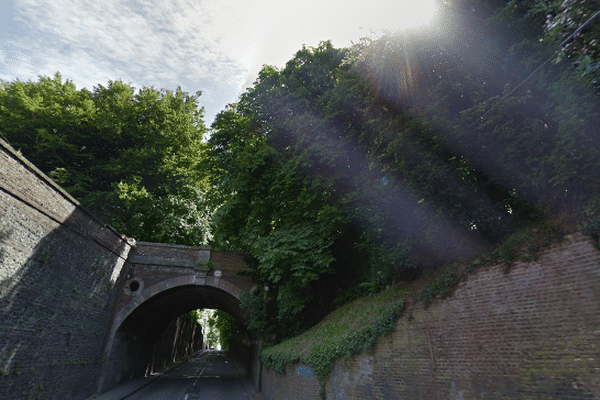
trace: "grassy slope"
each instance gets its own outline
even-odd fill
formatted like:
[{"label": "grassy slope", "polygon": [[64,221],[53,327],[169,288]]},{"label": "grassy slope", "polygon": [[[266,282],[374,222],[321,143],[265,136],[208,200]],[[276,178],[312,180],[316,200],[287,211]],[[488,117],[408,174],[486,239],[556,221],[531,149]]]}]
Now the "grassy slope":
[{"label": "grassy slope", "polygon": [[405,294],[400,285],[394,285],[374,295],[360,298],[335,310],[318,324],[301,335],[289,339],[262,351],[260,358],[264,366],[282,374],[286,373],[286,365],[298,363],[307,363],[312,367],[318,378],[321,385],[321,396],[325,398],[325,385],[332,370],[335,360],[344,357],[348,357],[366,350],[374,350],[377,337],[391,332],[405,307],[404,298]]},{"label": "grassy slope", "polygon": [[342,306],[335,310],[317,325],[305,332],[301,335],[287,340],[268,349],[274,351],[282,350],[295,352],[304,356],[309,356],[314,345],[316,344],[334,341],[345,335],[352,334],[373,323],[384,311],[390,307],[393,302],[404,299],[406,292],[401,289],[399,285],[394,285],[372,296],[362,297]]},{"label": "grassy slope", "polygon": [[535,260],[539,251],[559,241],[567,234],[576,230],[573,225],[555,219],[543,221],[539,225],[530,227],[512,235],[491,252],[461,265],[454,264],[437,270],[424,273],[417,281],[410,283],[401,283],[388,287],[375,295],[359,298],[336,309],[317,325],[300,335],[263,350],[261,354],[263,365],[280,373],[286,373],[286,365],[297,363],[306,363],[312,366],[321,384],[321,395],[324,396],[324,387],[336,359],[350,356],[374,348],[377,336],[390,333],[408,303],[414,304],[421,300],[426,307],[438,298],[443,298],[451,294],[458,282],[475,269],[484,265],[503,264],[507,274],[513,262]]}]

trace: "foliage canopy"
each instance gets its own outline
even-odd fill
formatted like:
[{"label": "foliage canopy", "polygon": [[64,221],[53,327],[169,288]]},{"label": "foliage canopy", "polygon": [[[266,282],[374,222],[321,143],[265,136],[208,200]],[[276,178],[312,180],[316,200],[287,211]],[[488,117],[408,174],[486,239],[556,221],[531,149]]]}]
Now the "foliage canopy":
[{"label": "foliage canopy", "polygon": [[197,102],[200,93],[189,95],[178,88],[175,92],[145,87],[139,90],[121,81],[109,81],[108,86],[98,85],[92,93],[86,89],[78,90],[72,82],[66,81],[57,73],[53,78],[41,76],[38,82],[0,82],[0,133],[15,147],[101,219],[107,220],[122,232],[137,239],[191,244],[206,243],[210,239],[209,226],[210,211],[203,196],[207,186],[199,168],[205,146],[201,141],[206,130]]},{"label": "foliage canopy", "polygon": [[[555,1],[463,1],[447,1],[445,25],[417,37],[388,34],[374,40],[368,38],[347,49],[336,49],[327,41],[315,48],[303,48],[282,69],[265,66],[252,87],[217,117],[209,143],[213,172],[211,197],[218,199],[215,238],[218,244],[246,250],[255,258],[255,280],[270,287],[267,297],[262,291],[246,297],[246,304],[265,334],[291,335],[300,326],[309,326],[309,315],[319,314],[349,282],[360,283],[363,293],[418,274],[420,269],[471,257],[497,245],[511,234],[553,215],[564,214],[595,236],[598,232],[600,166],[597,135],[597,94],[593,89],[593,62],[579,57],[574,66],[567,56],[571,50],[556,52],[557,45],[574,30],[556,23],[571,12]],[[529,74],[551,56],[553,60],[535,74]]]}]

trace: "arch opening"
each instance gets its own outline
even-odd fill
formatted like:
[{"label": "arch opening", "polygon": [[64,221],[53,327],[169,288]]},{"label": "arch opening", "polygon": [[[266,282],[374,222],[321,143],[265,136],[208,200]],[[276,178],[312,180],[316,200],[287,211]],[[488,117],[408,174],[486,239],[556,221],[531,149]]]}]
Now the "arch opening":
[{"label": "arch opening", "polygon": [[258,341],[246,328],[249,323],[240,307],[240,302],[236,297],[224,290],[212,286],[184,285],[167,289],[148,298],[131,311],[115,331],[105,370],[105,375],[101,382],[102,392],[132,379],[144,377],[165,369],[196,351],[202,349],[202,328],[189,325],[193,319],[189,316],[190,311],[201,309],[215,309],[224,311],[233,317],[244,334],[240,336],[249,340],[237,340],[230,345],[229,353],[243,365],[246,376],[252,378],[256,387],[259,368],[258,357]]},{"label": "arch opening", "polygon": [[239,343],[249,343],[250,339],[246,329],[240,326],[239,322],[230,314],[222,310],[216,309],[199,309],[190,312],[190,316],[201,326],[204,345],[202,348],[212,350],[228,350],[230,344]]}]

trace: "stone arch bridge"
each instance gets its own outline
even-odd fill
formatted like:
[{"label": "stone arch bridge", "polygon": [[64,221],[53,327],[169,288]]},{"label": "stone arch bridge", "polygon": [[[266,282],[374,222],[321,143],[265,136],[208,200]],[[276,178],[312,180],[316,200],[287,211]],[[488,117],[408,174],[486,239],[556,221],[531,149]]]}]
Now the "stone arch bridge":
[{"label": "stone arch bridge", "polygon": [[[249,276],[243,253],[217,250],[207,246],[196,247],[138,242],[121,234],[85,210],[78,202],[0,138],[0,311],[0,399],[43,398],[47,400],[84,399],[96,393],[101,393],[128,379],[144,376],[157,346],[169,345],[162,336],[179,317],[193,309],[204,308],[221,309],[234,316],[244,330],[247,325],[246,316],[241,312],[239,297],[242,290],[252,290],[254,286]],[[249,332],[248,343],[235,343],[234,356],[244,363],[256,389],[260,380],[257,343]]]},{"label": "stone arch bridge", "polygon": [[107,339],[105,354],[109,355],[99,387],[100,392],[123,380],[143,375],[151,361],[152,352],[147,351],[158,339],[157,335],[164,331],[173,318],[192,309],[207,308],[224,310],[235,317],[243,325],[247,325],[246,317],[240,308],[240,293],[244,290],[253,290],[255,286],[249,275],[251,271],[244,260],[246,253],[231,251],[221,251],[208,246],[197,247],[159,243],[137,242],[130,252],[122,272],[123,279],[117,293],[112,320]]}]

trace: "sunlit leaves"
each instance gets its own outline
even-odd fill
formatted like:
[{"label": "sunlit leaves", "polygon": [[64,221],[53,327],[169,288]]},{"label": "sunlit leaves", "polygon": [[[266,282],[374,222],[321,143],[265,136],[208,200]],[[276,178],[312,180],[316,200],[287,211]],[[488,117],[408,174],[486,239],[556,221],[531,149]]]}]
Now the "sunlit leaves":
[{"label": "sunlit leaves", "polygon": [[[472,256],[546,213],[584,203],[598,193],[598,148],[593,127],[595,100],[579,77],[557,60],[532,76],[518,91],[512,89],[548,56],[553,33],[539,41],[544,29],[513,33],[503,21],[506,2],[467,0],[448,2],[470,11],[452,20],[468,23],[470,37],[456,27],[452,37],[386,35],[377,40],[365,39],[350,49],[338,50],[325,42],[317,48],[302,48],[283,70],[265,66],[253,87],[217,119],[211,145],[215,168],[221,175],[212,183],[221,199],[217,237],[253,253],[258,261],[256,272],[260,281],[274,285],[281,323],[284,313],[297,314],[306,304],[299,301],[304,287],[326,276],[340,254],[327,249],[350,247],[358,250],[371,273],[360,276],[374,289],[399,277],[413,266],[438,265],[452,259]],[[543,12],[558,5],[550,1],[538,6],[531,2],[510,2],[522,21],[538,21]],[[333,207],[345,220],[326,234],[320,228],[335,226],[315,219],[325,207]],[[481,35],[487,28],[507,35],[502,43]],[[587,202],[586,214],[594,214],[597,208],[594,202]],[[579,68],[593,68],[593,59]]]},{"label": "sunlit leaves", "polygon": [[207,190],[207,182],[200,169],[204,147],[202,140],[205,129],[197,102],[199,94],[189,95],[178,88],[174,92],[145,87],[139,90],[119,80],[110,82],[105,86],[99,85],[91,92],[86,89],[78,90],[71,81],[63,82],[58,72],[53,78],[41,77],[38,82],[2,82],[0,89],[0,124],[2,132],[8,141],[45,172],[58,182],[97,216],[115,224],[123,233],[139,239],[194,244],[205,243],[209,240],[208,221],[212,212],[207,206],[203,191]]},{"label": "sunlit leaves", "polygon": [[200,186],[184,185],[178,193],[166,194],[160,194],[147,191],[145,187],[140,186],[141,179],[134,176],[131,182],[119,182],[116,186],[116,192],[122,204],[120,211],[115,217],[112,222],[115,228],[140,240],[193,245],[208,244],[212,237],[210,221],[213,211],[209,206]]}]

